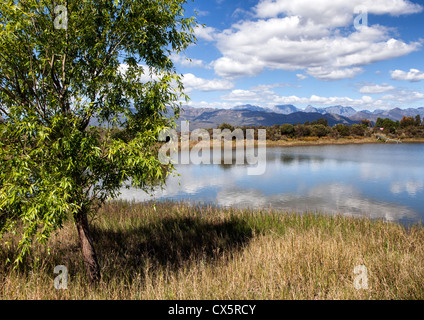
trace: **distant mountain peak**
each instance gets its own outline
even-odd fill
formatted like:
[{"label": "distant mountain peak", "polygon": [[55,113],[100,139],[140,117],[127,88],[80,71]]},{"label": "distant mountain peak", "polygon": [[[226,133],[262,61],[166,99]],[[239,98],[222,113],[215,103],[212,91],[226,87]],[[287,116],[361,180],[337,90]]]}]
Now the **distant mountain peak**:
[{"label": "distant mountain peak", "polygon": [[335,106],[328,107],[324,109],[326,113],[336,114],[339,115],[348,117],[353,115],[358,112],[357,111],[351,107],[346,107],[339,105]]},{"label": "distant mountain peak", "polygon": [[320,114],[324,113],[323,110],[324,109],[319,109],[314,107],[310,105],[308,105],[303,112],[310,113],[322,113]]},{"label": "distant mountain peak", "polygon": [[298,108],[293,105],[288,104],[286,105],[275,105],[272,109],[271,107],[271,111],[280,114],[284,114],[286,115],[301,111]]},{"label": "distant mountain peak", "polygon": [[424,119],[424,107],[403,109],[397,108],[389,110],[378,110],[370,111],[366,110],[358,111],[351,107],[346,107],[338,105],[325,108],[317,108],[310,105],[303,109],[299,109],[293,105],[277,105],[271,108],[266,108],[250,104],[246,104],[227,109],[201,108],[183,107],[181,120],[188,120],[207,128],[212,128],[225,122],[235,125],[270,125],[286,123],[302,123],[323,118],[327,119],[331,124],[340,123],[351,124],[366,119],[374,122],[379,118],[388,118],[395,121],[400,121],[403,116],[414,117],[419,114]]},{"label": "distant mountain peak", "polygon": [[252,105],[250,104],[245,104],[247,105],[242,105],[236,106],[232,108],[231,109],[231,110],[238,111],[256,111],[261,112],[266,111],[265,109],[259,106]]}]

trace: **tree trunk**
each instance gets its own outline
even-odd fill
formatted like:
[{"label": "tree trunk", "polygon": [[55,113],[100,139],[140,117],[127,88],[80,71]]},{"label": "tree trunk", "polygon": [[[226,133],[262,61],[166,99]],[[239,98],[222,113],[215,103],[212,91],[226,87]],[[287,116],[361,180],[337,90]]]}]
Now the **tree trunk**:
[{"label": "tree trunk", "polygon": [[100,268],[98,262],[91,235],[89,231],[89,227],[88,223],[87,212],[83,207],[79,213],[75,215],[75,221],[80,241],[83,257],[84,262],[88,276],[89,276],[90,284],[93,285],[97,284],[100,280]]}]

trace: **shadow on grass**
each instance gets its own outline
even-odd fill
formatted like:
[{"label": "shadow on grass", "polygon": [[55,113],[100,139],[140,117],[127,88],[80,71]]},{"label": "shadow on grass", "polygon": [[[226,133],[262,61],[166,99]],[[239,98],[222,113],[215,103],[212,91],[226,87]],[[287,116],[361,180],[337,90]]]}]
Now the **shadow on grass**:
[{"label": "shadow on grass", "polygon": [[123,271],[140,271],[145,267],[147,259],[151,264],[167,267],[175,270],[184,266],[191,262],[203,261],[211,262],[222,256],[223,252],[226,256],[243,248],[253,236],[253,231],[244,221],[234,218],[229,221],[221,223],[211,223],[203,221],[199,218],[168,218],[145,226],[129,230],[109,231],[93,226],[92,232],[100,262],[107,274],[117,268]]},{"label": "shadow on grass", "polygon": [[[144,274],[147,267],[154,272],[162,267],[169,271],[177,271],[194,263],[212,263],[223,257],[230,258],[232,254],[241,250],[247,245],[254,235],[253,229],[243,220],[235,217],[223,222],[212,222],[206,221],[201,218],[175,218],[162,218],[142,226],[115,230],[104,229],[92,224],[91,229],[95,247],[99,260],[103,280],[107,282],[114,279],[124,277],[127,281],[132,282],[135,276]],[[71,275],[85,275],[85,270],[78,241],[66,243],[56,243],[51,255],[47,255],[45,250],[35,250],[25,257],[23,262],[18,269],[22,276],[27,276],[32,274],[34,270],[50,275],[52,279],[56,276],[53,271],[55,265],[66,265]],[[15,246],[7,250],[0,250],[0,257],[4,262],[6,258],[14,259],[16,247]],[[14,265],[0,263],[0,273],[8,273]],[[0,276],[0,288],[2,280]],[[35,262],[40,258],[39,262]]]}]

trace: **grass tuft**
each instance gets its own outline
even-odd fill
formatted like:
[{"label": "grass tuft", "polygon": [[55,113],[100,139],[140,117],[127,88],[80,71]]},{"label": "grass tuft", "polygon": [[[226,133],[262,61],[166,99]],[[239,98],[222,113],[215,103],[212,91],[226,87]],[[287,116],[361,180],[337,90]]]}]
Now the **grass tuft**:
[{"label": "grass tuft", "polygon": [[[91,222],[95,243],[101,266],[102,280],[96,289],[88,287],[75,228],[70,222],[49,241],[50,253],[43,247],[36,247],[26,259],[24,265],[16,271],[6,260],[13,260],[16,244],[13,238],[9,238],[11,244],[0,246],[0,296],[5,299],[243,299],[424,299],[424,228],[419,225],[407,229],[397,224],[348,217],[311,214],[298,215],[285,212],[238,209],[233,208],[223,209],[211,206],[195,206],[184,203],[163,202],[139,204],[121,201],[107,203]],[[58,265],[65,265],[69,272],[68,290],[54,290],[54,268]],[[367,266],[368,273],[368,290],[356,290],[354,268],[359,265]]]}]

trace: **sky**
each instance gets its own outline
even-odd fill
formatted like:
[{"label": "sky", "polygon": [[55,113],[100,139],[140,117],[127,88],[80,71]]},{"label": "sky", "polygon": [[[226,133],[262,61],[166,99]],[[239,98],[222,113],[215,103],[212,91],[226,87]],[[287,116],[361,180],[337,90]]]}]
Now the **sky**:
[{"label": "sky", "polygon": [[325,107],[338,105],[349,106],[359,110],[365,110],[424,107],[424,0],[196,0],[186,5],[186,16],[192,16],[196,12],[199,25],[195,31],[198,43],[190,46],[183,54],[172,56],[178,71],[183,75],[186,92],[190,98],[188,105],[197,108],[229,108],[239,105],[251,104],[263,107],[291,104],[301,109],[311,105],[315,107]]}]

